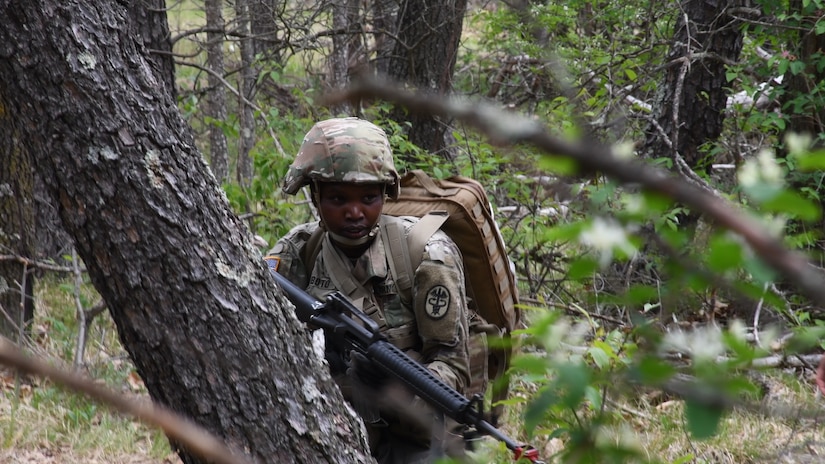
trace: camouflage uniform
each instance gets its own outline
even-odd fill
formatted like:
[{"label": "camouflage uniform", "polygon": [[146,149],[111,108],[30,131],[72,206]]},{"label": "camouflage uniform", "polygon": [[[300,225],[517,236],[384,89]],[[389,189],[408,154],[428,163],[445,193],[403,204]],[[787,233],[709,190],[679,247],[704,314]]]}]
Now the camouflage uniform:
[{"label": "camouflage uniform", "polygon": [[[368,248],[360,257],[351,260],[332,244],[329,233],[325,233],[317,258],[311,267],[302,261],[307,241],[322,224],[316,222],[297,226],[281,239],[268,254],[278,260],[277,271],[318,299],[336,291],[344,293],[376,322],[389,341],[421,363],[450,386],[463,393],[470,380],[468,353],[468,319],[462,258],[455,243],[441,231],[436,232],[427,243],[422,261],[415,271],[411,302],[403,302],[393,278],[382,233],[376,234]],[[292,194],[308,183],[330,181],[340,182],[385,183],[388,197],[395,198],[398,194],[398,175],[394,167],[388,142],[381,128],[355,118],[322,121],[309,132],[285,180],[284,191]],[[423,427],[399,410],[395,407],[379,407],[376,416],[359,410],[369,429],[372,452],[380,463],[408,463],[429,461],[430,423]],[[348,400],[358,402],[358,388],[351,389],[352,381],[328,352],[332,372]],[[407,232],[417,219],[382,216],[378,224],[401,220]],[[448,446],[455,447],[456,440],[448,440]],[[412,401],[418,410],[420,398]]]},{"label": "camouflage uniform", "polygon": [[[449,385],[461,393],[469,382],[467,343],[467,307],[461,256],[454,242],[441,231],[436,232],[427,243],[423,259],[415,273],[412,308],[403,304],[390,271],[382,237],[378,234],[368,250],[353,263],[325,239],[313,269],[307,269],[301,259],[301,249],[319,223],[298,225],[278,242],[268,255],[279,257],[278,272],[322,301],[329,294],[340,289],[342,280],[353,278],[359,285],[346,295],[351,299],[378,323],[382,331],[393,344],[424,364]],[[407,229],[413,224],[413,218],[404,218]]]}]

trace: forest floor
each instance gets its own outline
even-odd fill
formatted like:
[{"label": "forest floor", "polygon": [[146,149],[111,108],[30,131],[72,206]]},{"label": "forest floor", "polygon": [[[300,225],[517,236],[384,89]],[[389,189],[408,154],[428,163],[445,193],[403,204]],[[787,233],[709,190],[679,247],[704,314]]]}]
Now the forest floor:
[{"label": "forest floor", "polygon": [[[729,411],[724,415],[716,435],[706,441],[690,438],[685,422],[684,401],[652,392],[636,391],[610,400],[606,406],[619,420],[614,439],[629,440],[650,462],[703,464],[810,463],[825,462],[825,399],[815,392],[812,369],[767,369],[758,374],[765,393],[754,407]],[[180,464],[181,460],[172,452],[162,432],[114,412],[83,396],[66,391],[47,380],[32,378],[20,379],[10,369],[0,369],[0,464]],[[35,345],[29,350],[55,364],[71,365],[76,356],[77,327],[74,290],[66,288],[61,280],[43,286],[36,296],[39,312],[34,325]],[[147,398],[146,389],[119,342],[114,325],[105,312],[95,320],[88,334],[82,371],[90,378],[126,395]],[[548,463],[559,462],[554,456],[564,447],[563,437],[551,437],[548,429],[530,440]],[[521,423],[516,407],[511,407],[502,427],[504,433],[518,437],[517,424]],[[96,301],[97,295],[84,288],[83,301]],[[512,462],[506,454],[496,453],[496,462]]]},{"label": "forest floor", "polygon": [[7,464],[177,464],[181,462],[177,455],[172,455],[168,458],[160,459],[149,458],[139,455],[124,455],[108,453],[77,453],[70,449],[52,449],[26,450],[12,449],[0,451],[0,462]]},{"label": "forest floor", "polygon": [[[638,401],[612,405],[625,416],[624,422],[640,448],[655,462],[671,463],[722,464],[774,463],[779,464],[809,464],[825,462],[825,401],[805,385],[809,377],[786,374],[766,377],[768,393],[759,410],[730,411],[723,420],[718,435],[709,440],[691,440],[685,430],[683,404],[678,400],[656,401],[641,395]],[[18,390],[17,402],[10,385],[5,383],[5,394],[0,395],[0,431],[4,443],[0,451],[0,463],[21,464],[180,464],[181,460],[172,452],[162,434],[128,418],[124,418],[103,408],[91,408],[91,414],[77,418],[77,413],[89,405],[68,393],[55,393],[50,385],[39,383]],[[540,451],[547,463],[562,462],[551,458],[564,447],[561,439],[538,436],[532,442]],[[502,426],[505,433],[516,436],[511,423]],[[38,398],[37,389],[47,392]],[[0,371],[8,378],[8,371]],[[506,459],[495,459],[503,464]]]}]

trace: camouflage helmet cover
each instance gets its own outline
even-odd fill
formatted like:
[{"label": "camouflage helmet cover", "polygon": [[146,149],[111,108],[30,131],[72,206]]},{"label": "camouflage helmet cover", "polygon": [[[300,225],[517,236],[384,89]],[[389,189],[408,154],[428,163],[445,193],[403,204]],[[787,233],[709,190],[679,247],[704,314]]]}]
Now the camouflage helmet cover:
[{"label": "camouflage helmet cover", "polygon": [[387,195],[394,199],[398,197],[399,187],[399,176],[394,166],[392,153],[387,136],[381,128],[367,121],[353,117],[326,120],[316,123],[304,138],[298,154],[289,169],[284,182],[283,191],[288,194],[294,194],[302,187],[313,182],[381,183],[387,185]]}]

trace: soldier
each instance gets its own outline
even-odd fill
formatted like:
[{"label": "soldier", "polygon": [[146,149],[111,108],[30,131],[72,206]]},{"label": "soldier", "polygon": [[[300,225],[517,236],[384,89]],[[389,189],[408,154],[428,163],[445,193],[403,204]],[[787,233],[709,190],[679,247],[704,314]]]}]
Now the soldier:
[{"label": "soldier", "polygon": [[[467,303],[462,258],[455,243],[440,230],[427,241],[422,262],[414,272],[412,302],[400,296],[390,268],[390,241],[381,229],[391,221],[402,221],[407,232],[416,219],[381,215],[385,198],[396,199],[399,193],[399,176],[395,168],[389,142],[383,130],[371,123],[357,118],[343,118],[320,121],[306,134],[299,152],[288,171],[283,188],[284,193],[294,194],[304,186],[309,185],[312,201],[319,211],[320,221],[299,225],[278,241],[267,258],[276,260],[276,271],[320,300],[337,290],[346,295],[377,323],[388,340],[411,357],[419,361],[444,382],[463,393],[469,382]],[[446,446],[448,455],[459,456],[464,448],[455,427],[447,426],[418,398],[401,398],[387,378],[364,358],[337,351],[332,337],[327,336],[326,357],[343,394],[361,416],[367,426],[371,451],[379,463],[430,463]],[[320,240],[320,249],[308,257],[308,242]]]}]

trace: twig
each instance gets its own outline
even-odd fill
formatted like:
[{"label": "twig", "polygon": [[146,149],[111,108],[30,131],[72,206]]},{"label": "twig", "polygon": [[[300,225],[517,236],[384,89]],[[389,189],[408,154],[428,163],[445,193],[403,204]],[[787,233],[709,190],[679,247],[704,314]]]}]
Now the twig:
[{"label": "twig", "polygon": [[362,77],[346,89],[328,95],[322,103],[333,104],[348,99],[380,98],[406,107],[412,111],[453,118],[475,127],[485,134],[495,143],[510,145],[529,143],[549,154],[566,157],[575,161],[583,173],[600,172],[626,184],[639,184],[647,190],[660,193],[696,211],[702,212],[715,221],[718,226],[739,234],[756,254],[814,302],[825,306],[825,287],[822,273],[815,268],[802,253],[789,250],[766,230],[757,220],[708,192],[690,184],[672,174],[639,161],[623,159],[614,155],[609,147],[590,142],[570,142],[550,136],[545,126],[539,122],[513,113],[506,113],[494,105],[401,90],[396,85],[370,77]]},{"label": "twig", "polygon": [[99,401],[120,412],[131,415],[147,424],[161,428],[168,437],[182,444],[186,449],[208,461],[224,464],[253,464],[239,452],[231,450],[217,438],[195,423],[159,405],[146,401],[131,400],[78,375],[54,367],[41,360],[26,355],[6,338],[0,336],[0,363],[12,367],[21,372],[47,378],[74,391],[79,392]]},{"label": "twig", "polygon": [[18,343],[23,344],[26,339],[26,324],[30,321],[26,321],[26,310],[27,298],[31,297],[27,292],[28,267],[26,263],[23,263],[23,269],[20,287],[20,301],[18,327]]},{"label": "twig", "polygon": [[561,309],[567,312],[575,314],[581,314],[584,312],[588,317],[603,320],[612,323],[619,327],[623,327],[626,325],[623,321],[607,316],[596,313],[588,312],[584,311],[581,307],[565,304],[556,303],[549,301],[541,301],[527,297],[520,297],[520,301],[523,303],[533,305],[537,307],[549,307]]},{"label": "twig", "polygon": [[16,261],[29,267],[44,270],[57,272],[72,273],[73,269],[72,267],[60,266],[49,263],[33,260],[17,255],[0,255],[0,261]]},{"label": "twig", "polygon": [[74,278],[74,299],[77,316],[79,320],[76,347],[73,367],[77,371],[82,367],[86,342],[87,325],[86,318],[86,313],[84,310],[80,296],[82,280],[82,274],[80,271],[76,250],[73,246],[72,251],[72,263]]},{"label": "twig", "polygon": [[763,294],[758,301],[753,320],[753,332],[755,340],[757,346],[761,346],[761,342],[759,338],[758,327],[759,329],[759,322],[761,314],[761,310],[763,306],[764,298],[764,293],[766,293],[768,289],[769,283],[765,282],[763,290]]}]

